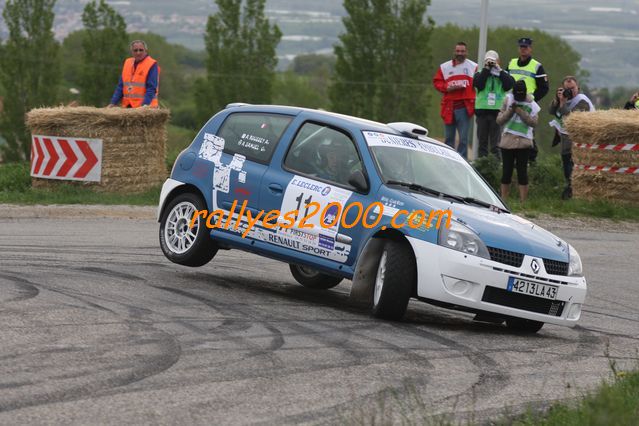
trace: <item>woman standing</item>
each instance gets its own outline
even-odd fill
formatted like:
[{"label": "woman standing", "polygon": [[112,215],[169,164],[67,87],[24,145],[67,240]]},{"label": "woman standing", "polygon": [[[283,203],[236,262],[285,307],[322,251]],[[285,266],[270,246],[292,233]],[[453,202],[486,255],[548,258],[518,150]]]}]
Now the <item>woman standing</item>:
[{"label": "woman standing", "polygon": [[502,105],[496,121],[500,125],[504,126],[503,133],[499,145],[501,149],[503,170],[501,182],[501,196],[505,200],[509,193],[513,170],[516,166],[519,188],[520,199],[522,203],[526,200],[528,192],[528,182],[527,167],[529,150],[533,145],[533,129],[537,124],[540,107],[534,100],[532,94],[527,94],[526,82],[522,79],[515,82],[512,93],[508,93]]}]

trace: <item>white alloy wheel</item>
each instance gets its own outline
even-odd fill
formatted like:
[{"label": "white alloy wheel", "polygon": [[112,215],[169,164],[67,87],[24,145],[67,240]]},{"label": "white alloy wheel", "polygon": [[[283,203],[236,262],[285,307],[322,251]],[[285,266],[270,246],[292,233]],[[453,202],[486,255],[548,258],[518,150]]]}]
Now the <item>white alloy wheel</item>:
[{"label": "white alloy wheel", "polygon": [[383,288],[385,275],[386,271],[387,251],[385,249],[380,259],[375,282],[374,297],[374,305],[377,306],[379,302]]},{"label": "white alloy wheel", "polygon": [[190,202],[184,201],[175,205],[169,213],[166,222],[164,230],[164,235],[166,244],[170,250],[176,254],[182,254],[188,251],[194,245],[201,219],[199,216],[193,228],[189,228],[190,222],[194,213],[198,209]]}]

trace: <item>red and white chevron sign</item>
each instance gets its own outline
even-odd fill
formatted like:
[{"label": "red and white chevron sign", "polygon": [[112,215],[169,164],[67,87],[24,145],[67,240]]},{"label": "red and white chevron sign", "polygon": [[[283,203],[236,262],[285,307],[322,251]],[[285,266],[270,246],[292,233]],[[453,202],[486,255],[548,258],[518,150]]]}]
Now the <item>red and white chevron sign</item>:
[{"label": "red and white chevron sign", "polygon": [[31,151],[31,176],[40,178],[99,182],[101,178],[102,152],[102,139],[73,138],[49,136],[33,135]]}]

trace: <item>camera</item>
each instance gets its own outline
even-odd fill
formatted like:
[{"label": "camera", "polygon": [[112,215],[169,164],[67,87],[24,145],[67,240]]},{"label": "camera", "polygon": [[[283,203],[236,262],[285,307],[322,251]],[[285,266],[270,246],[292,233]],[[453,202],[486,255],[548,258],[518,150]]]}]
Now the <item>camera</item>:
[{"label": "camera", "polygon": [[489,60],[490,61],[486,61],[485,65],[490,68],[493,68],[496,64],[496,62]]},{"label": "camera", "polygon": [[573,90],[570,88],[564,88],[562,93],[564,98],[568,99],[572,99],[574,95],[573,94]]}]

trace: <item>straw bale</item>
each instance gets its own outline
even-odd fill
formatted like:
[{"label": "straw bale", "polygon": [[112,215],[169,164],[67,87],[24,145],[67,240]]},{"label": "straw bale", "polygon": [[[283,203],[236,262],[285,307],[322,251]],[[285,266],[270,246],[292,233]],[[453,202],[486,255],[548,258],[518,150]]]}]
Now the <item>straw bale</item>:
[{"label": "straw bale", "polygon": [[598,150],[583,148],[579,148],[573,145],[573,160],[576,164],[618,167],[639,167],[639,151],[629,152],[631,151],[625,151],[621,152],[609,150]]},{"label": "straw bale", "polygon": [[588,199],[604,199],[622,202],[639,204],[639,176],[623,174],[617,174],[601,172],[594,172],[576,169],[573,173],[572,182],[574,197]]},{"label": "straw bale", "polygon": [[83,186],[90,186],[99,191],[117,191],[140,192],[162,183],[167,175],[165,163],[166,142],[167,136],[166,127],[170,114],[168,110],[143,108],[132,109],[81,107],[57,107],[31,110],[27,115],[27,125],[32,134],[81,138],[98,138],[103,140],[101,183],[63,181],[33,178],[33,187],[51,188],[63,182]]},{"label": "straw bale", "polygon": [[564,123],[573,141],[577,143],[598,144],[606,144],[639,143],[639,111],[633,110],[626,110],[612,109],[592,112],[575,112],[570,114],[566,119]]}]

